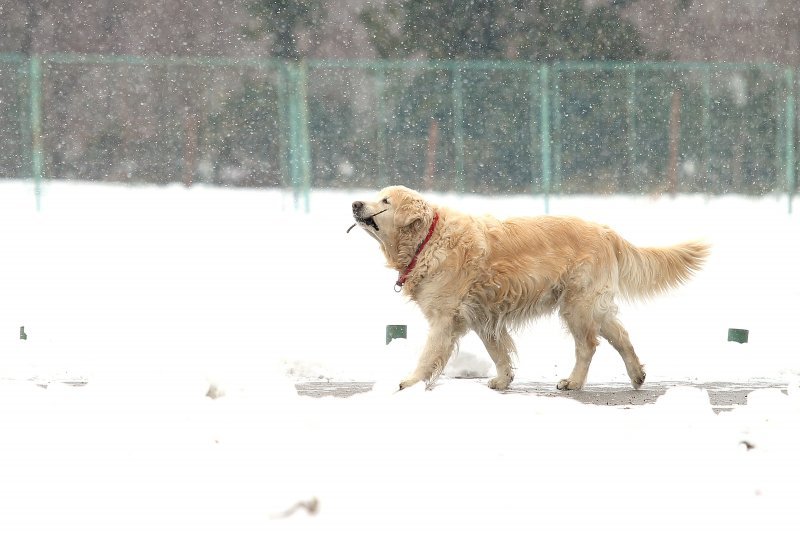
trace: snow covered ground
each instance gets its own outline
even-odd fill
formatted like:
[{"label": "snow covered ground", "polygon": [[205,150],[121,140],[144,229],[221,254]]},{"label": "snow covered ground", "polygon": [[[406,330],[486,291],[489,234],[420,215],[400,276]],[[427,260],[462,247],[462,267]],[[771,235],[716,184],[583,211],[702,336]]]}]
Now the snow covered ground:
[{"label": "snow covered ground", "polygon": [[[579,527],[618,531],[655,530],[755,531],[800,524],[800,353],[794,340],[800,284],[800,216],[786,214],[785,198],[621,197],[553,198],[550,210],[610,224],[635,244],[656,245],[703,237],[714,246],[708,266],[686,287],[648,302],[621,303],[621,314],[651,380],[698,382],[698,387],[672,389],[654,405],[622,409],[579,404],[568,399],[498,394],[476,380],[448,380],[430,392],[417,387],[395,394],[396,381],[410,369],[427,328],[418,311],[391,290],[397,274],[385,268],[376,244],[361,231],[348,234],[350,203],[371,192],[314,192],[310,215],[294,211],[291,195],[276,191],[166,188],[54,183],[45,186],[41,212],[35,212],[30,182],[0,182],[0,531],[357,531]],[[571,341],[555,319],[543,319],[515,336],[520,353],[517,378],[553,381],[568,374],[573,362]],[[752,392],[747,405],[715,416],[701,382],[757,378],[788,387],[789,395],[774,389]],[[541,198],[431,195],[466,211],[504,216],[542,213]],[[374,392],[347,399],[298,398],[291,380],[377,380]],[[600,345],[587,382],[627,382],[622,362],[610,346]],[[469,336],[461,343],[462,371],[480,370],[489,361],[476,337]],[[384,346],[385,324],[408,324],[409,339]],[[747,345],[725,342],[729,326],[751,330]],[[60,384],[68,380],[89,381],[83,388]]]}]

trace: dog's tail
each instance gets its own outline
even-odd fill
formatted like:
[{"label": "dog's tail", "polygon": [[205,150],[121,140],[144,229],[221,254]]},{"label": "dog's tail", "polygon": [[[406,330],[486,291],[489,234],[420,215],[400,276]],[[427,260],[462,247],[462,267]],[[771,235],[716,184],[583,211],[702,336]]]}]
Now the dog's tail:
[{"label": "dog's tail", "polygon": [[669,247],[649,248],[636,247],[619,237],[616,244],[619,269],[619,285],[623,296],[632,299],[653,296],[664,292],[685,282],[702,267],[709,253],[710,248],[706,243],[695,241],[683,243]]}]

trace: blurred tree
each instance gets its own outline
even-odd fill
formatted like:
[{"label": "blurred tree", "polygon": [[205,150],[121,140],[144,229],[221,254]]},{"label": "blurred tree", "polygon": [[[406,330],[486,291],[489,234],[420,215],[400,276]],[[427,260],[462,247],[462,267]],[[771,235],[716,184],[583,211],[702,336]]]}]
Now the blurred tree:
[{"label": "blurred tree", "polygon": [[259,25],[254,27],[247,27],[246,32],[250,38],[257,38],[266,33],[272,35],[271,53],[272,57],[295,60],[300,59],[303,55],[300,48],[300,35],[302,31],[319,27],[325,18],[325,9],[321,0],[249,0],[248,7],[250,13],[257,18]]},{"label": "blurred tree", "polygon": [[514,33],[518,15],[521,10],[516,7],[520,2],[509,0],[390,0],[382,8],[371,6],[360,11],[359,19],[367,30],[373,45],[380,57],[405,57],[420,54],[432,59],[483,59],[504,57],[508,36]]},{"label": "blurred tree", "polygon": [[39,26],[39,22],[43,13],[49,9],[50,2],[46,0],[44,1],[27,0],[24,2],[25,12],[24,25],[21,29],[20,52],[28,57],[32,54],[34,41],[33,34]]},{"label": "blurred tree", "polygon": [[583,0],[391,0],[382,8],[371,6],[361,11],[360,20],[367,30],[379,57],[406,57],[418,55],[434,59],[468,59],[519,58],[538,60],[628,60],[645,57],[647,53],[637,27],[621,17],[618,10],[638,0],[618,0],[609,4],[588,8]]},{"label": "blurred tree", "polygon": [[638,29],[630,22],[621,17],[618,9],[630,2],[587,9],[583,0],[540,0],[531,2],[520,32],[510,37],[511,41],[518,50],[519,57],[527,59],[551,61],[556,60],[632,60],[642,58],[648,55]]}]

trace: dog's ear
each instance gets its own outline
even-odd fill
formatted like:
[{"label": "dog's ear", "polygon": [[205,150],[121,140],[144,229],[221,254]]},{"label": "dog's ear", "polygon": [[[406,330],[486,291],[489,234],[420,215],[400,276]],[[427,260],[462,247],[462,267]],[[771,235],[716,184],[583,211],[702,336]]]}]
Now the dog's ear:
[{"label": "dog's ear", "polygon": [[422,218],[422,206],[418,205],[417,202],[405,202],[398,207],[394,212],[394,224],[396,228],[404,228],[414,223]]},{"label": "dog's ear", "polygon": [[413,200],[404,202],[395,209],[394,214],[394,223],[396,228],[404,228],[413,224],[421,220],[425,214],[425,206],[424,202]]}]

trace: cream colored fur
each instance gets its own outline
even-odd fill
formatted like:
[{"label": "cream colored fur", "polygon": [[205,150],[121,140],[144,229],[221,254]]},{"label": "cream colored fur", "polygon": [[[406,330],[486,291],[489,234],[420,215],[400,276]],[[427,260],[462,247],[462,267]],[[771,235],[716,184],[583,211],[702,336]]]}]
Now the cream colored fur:
[{"label": "cream colored fur", "polygon": [[376,201],[352,203],[355,222],[379,242],[389,267],[403,273],[429,229],[437,212],[440,220],[401,290],[419,305],[431,328],[416,369],[399,384],[400,390],[423,380],[431,387],[443,371],[459,339],[471,329],[478,334],[496,366],[497,376],[488,383],[491,388],[505,390],[513,380],[515,347],[509,332],[540,316],[557,310],[575,341],[576,364],[570,375],[557,384],[558,389],[580,389],[585,383],[589,366],[601,336],[621,354],[633,387],[639,389],[646,376],[625,329],[616,317],[618,297],[637,298],[655,295],[683,283],[701,267],[709,251],[707,244],[692,242],[661,248],[642,248],[631,245],[610,228],[576,218],[549,216],[514,218],[503,221],[487,216],[472,216],[429,203],[419,193],[398,185],[381,190]]}]

